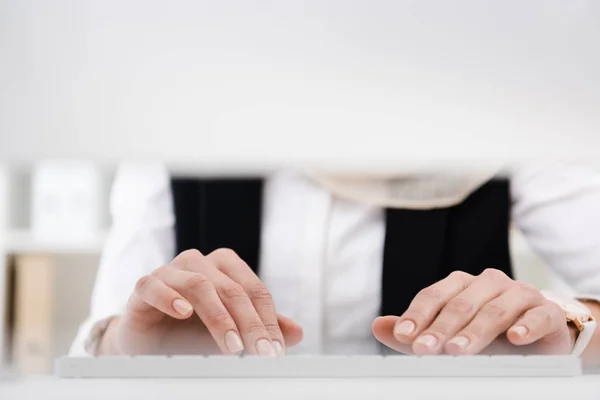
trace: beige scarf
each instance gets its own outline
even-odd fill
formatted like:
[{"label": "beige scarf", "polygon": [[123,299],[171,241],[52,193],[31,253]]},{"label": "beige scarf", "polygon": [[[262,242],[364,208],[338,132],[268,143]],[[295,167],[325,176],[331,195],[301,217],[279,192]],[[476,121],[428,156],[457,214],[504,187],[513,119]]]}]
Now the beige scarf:
[{"label": "beige scarf", "polygon": [[335,195],[367,204],[388,208],[427,209],[451,207],[464,201],[469,195],[501,172],[501,167],[488,168],[465,172],[456,171],[448,172],[428,172],[386,175],[373,175],[355,176],[306,171],[310,176]]}]

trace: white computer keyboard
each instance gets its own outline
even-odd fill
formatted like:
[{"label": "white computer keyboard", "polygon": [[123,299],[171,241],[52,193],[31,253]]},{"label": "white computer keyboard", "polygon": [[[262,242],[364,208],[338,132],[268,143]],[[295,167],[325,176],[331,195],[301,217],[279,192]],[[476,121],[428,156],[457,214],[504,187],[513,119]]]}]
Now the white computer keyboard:
[{"label": "white computer keyboard", "polygon": [[571,356],[469,356],[463,357],[441,356],[425,356],[421,357],[397,355],[384,356],[293,356],[271,358],[252,356],[239,357],[233,356],[155,356],[121,357],[77,358],[64,357],[57,360],[54,373],[61,378],[254,378],[321,378],[404,377],[511,377],[532,376],[547,377],[578,376],[582,374],[582,365],[579,358]]}]

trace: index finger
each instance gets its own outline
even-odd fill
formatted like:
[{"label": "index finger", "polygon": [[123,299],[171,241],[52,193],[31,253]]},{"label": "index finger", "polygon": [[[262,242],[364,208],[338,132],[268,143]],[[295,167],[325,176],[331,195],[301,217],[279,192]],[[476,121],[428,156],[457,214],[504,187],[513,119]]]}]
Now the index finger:
[{"label": "index finger", "polygon": [[453,298],[469,286],[475,277],[467,273],[459,271],[455,271],[446,278],[422,290],[418,293],[410,304],[408,308],[398,320],[394,328],[394,336],[399,342],[408,344],[431,324],[437,316],[441,309]]},{"label": "index finger", "polygon": [[391,316],[386,316],[384,317],[379,317],[375,319],[372,325],[372,330],[374,335],[377,340],[386,346],[398,352],[406,354],[413,354],[412,346],[409,344],[404,344],[397,341],[393,334],[393,328],[399,317]]}]

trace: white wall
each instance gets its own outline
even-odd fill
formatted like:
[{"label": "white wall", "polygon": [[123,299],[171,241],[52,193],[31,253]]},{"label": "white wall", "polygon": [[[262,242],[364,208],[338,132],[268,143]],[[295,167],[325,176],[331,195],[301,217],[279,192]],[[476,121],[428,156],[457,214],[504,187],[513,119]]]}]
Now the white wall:
[{"label": "white wall", "polygon": [[600,55],[598,51],[600,3],[593,0],[465,0],[449,2],[442,0],[320,0],[270,2],[246,0],[185,0],[168,2],[156,0],[4,0],[0,4],[0,160],[29,161],[45,157],[92,157],[109,162],[122,158],[156,158],[197,168],[268,167],[289,161],[361,168],[376,168],[410,162],[449,159],[456,162],[472,159],[484,163],[500,159],[553,155],[597,156],[600,140],[597,130],[600,125]]}]

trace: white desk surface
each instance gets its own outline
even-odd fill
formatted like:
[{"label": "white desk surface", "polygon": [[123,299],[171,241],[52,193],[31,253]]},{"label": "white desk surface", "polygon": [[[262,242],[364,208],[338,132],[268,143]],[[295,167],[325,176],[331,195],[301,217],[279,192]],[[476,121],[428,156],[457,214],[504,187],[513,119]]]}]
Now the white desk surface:
[{"label": "white desk surface", "polygon": [[163,400],[186,399],[202,400],[209,399],[256,399],[265,400],[302,399],[317,400],[321,398],[396,400],[411,399],[458,399],[462,400],[481,399],[523,399],[600,400],[600,375],[587,375],[575,378],[467,378],[333,379],[86,379],[61,379],[50,377],[25,378],[0,383],[0,396],[1,400],[26,399],[126,399]]}]

